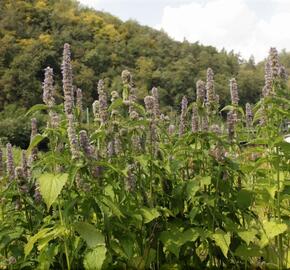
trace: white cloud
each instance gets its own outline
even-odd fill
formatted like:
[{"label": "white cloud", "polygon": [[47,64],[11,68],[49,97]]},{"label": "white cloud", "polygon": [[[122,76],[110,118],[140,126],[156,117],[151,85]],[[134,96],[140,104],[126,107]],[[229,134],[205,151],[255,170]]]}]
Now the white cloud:
[{"label": "white cloud", "polygon": [[219,49],[226,48],[228,51],[234,49],[235,52],[240,52],[244,58],[248,58],[253,54],[257,60],[262,60],[267,54],[270,47],[275,46],[279,49],[286,48],[290,49],[290,35],[287,27],[290,23],[290,0],[271,0],[275,11],[270,18],[266,20],[260,19],[254,10],[250,8],[245,0],[210,0],[203,4],[194,2],[176,7],[172,7],[168,6],[164,8],[162,20],[160,26],[174,39],[182,41],[184,37],[188,40],[192,42],[200,41],[202,44],[215,46]]}]

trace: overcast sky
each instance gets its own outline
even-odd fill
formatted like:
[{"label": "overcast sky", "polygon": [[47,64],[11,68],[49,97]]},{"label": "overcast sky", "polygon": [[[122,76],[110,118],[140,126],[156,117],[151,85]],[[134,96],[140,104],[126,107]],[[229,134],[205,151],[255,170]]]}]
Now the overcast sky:
[{"label": "overcast sky", "polygon": [[233,50],[238,53],[243,57],[248,59],[252,54],[257,61],[262,60],[267,54],[270,47],[273,46],[280,50],[284,48],[290,51],[290,0],[78,0],[83,4],[99,10],[107,11],[123,20],[134,19],[144,25],[148,25],[157,29],[162,29],[170,35],[173,39],[181,41],[185,38],[190,42],[194,42],[198,41],[205,45],[211,45],[220,49],[224,48],[229,51]]}]

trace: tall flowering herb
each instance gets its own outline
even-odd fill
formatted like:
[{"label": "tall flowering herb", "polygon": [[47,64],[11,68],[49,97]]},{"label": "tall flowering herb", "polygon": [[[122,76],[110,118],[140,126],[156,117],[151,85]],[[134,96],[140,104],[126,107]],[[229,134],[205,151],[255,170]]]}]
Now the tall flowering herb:
[{"label": "tall flowering herb", "polygon": [[205,101],[206,95],[206,91],[205,82],[201,80],[198,80],[196,84],[196,101],[198,105],[203,105]]},{"label": "tall flowering herb", "polygon": [[182,136],[184,133],[186,129],[186,119],[187,111],[188,101],[186,97],[184,96],[181,103],[181,110],[179,126],[179,136]]},{"label": "tall flowering herb", "polygon": [[73,79],[72,75],[71,56],[70,45],[66,43],[67,44],[64,44],[63,56],[62,67],[61,65],[63,81],[64,102],[64,106],[66,115],[68,115],[72,114],[73,108],[74,99],[73,90]]},{"label": "tall flowering herb", "polygon": [[79,88],[77,88],[76,93],[76,106],[80,113],[81,115],[83,111],[83,97],[82,90]]},{"label": "tall flowering herb", "polygon": [[150,128],[149,126],[150,132],[150,140],[153,150],[154,154],[156,154],[157,150],[157,145],[156,147],[157,139],[157,130],[156,121],[154,113],[154,108],[155,98],[152,96],[146,96],[144,99],[145,106],[146,110],[147,113],[150,118]]},{"label": "tall flowering herb", "polygon": [[147,112],[151,117],[154,113],[154,104],[155,100],[153,96],[146,96],[144,99],[145,107]]},{"label": "tall flowering herb", "polygon": [[206,97],[207,105],[211,107],[215,104],[216,98],[216,96],[214,86],[214,74],[212,69],[208,67],[207,72],[206,90]]},{"label": "tall flowering herb", "polygon": [[59,117],[57,113],[52,110],[52,108],[55,104],[55,100],[54,95],[55,97],[55,92],[53,76],[53,69],[49,67],[48,66],[45,70],[45,76],[42,88],[43,88],[43,101],[49,108],[49,121],[48,126],[54,128],[58,127],[59,123]]},{"label": "tall flowering herb", "polygon": [[134,173],[135,168],[136,170],[136,165],[134,164],[130,164],[128,167],[128,171],[127,173],[128,177],[127,175],[125,186],[126,184],[126,190],[129,192],[134,192],[136,188],[136,177]]},{"label": "tall flowering herb", "polygon": [[273,79],[277,79],[278,78],[280,65],[279,62],[279,58],[277,49],[272,47],[273,48],[270,48],[269,58],[271,69],[271,71]]},{"label": "tall flowering herb", "polygon": [[[114,103],[119,97],[119,95],[117,91],[112,91],[111,94],[111,103]],[[113,109],[111,113],[111,116],[115,116],[119,114],[119,111],[117,109]]]},{"label": "tall flowering herb", "polygon": [[94,147],[90,144],[88,136],[86,131],[85,130],[81,130],[79,133],[80,141],[80,145],[86,157],[87,156],[89,158],[93,158],[95,154],[95,151]]},{"label": "tall flowering herb", "polygon": [[108,111],[107,96],[105,91],[104,82],[103,80],[99,80],[98,85],[99,104],[99,114],[101,125],[105,125],[108,119]]},{"label": "tall flowering herb", "polygon": [[72,159],[76,159],[79,158],[79,148],[78,137],[77,137],[75,128],[74,123],[74,118],[72,114],[68,115],[67,114],[68,124],[67,131],[68,135],[70,150],[72,155]]},{"label": "tall flowering herb", "polygon": [[227,121],[228,135],[230,140],[232,140],[234,138],[235,130],[235,122],[236,124],[234,113],[233,111],[229,111],[227,115]]},{"label": "tall flowering herb", "polygon": [[55,97],[54,99],[55,93],[55,89],[53,83],[54,83],[53,78],[53,69],[49,67],[48,66],[45,70],[45,76],[42,88],[43,88],[43,100],[46,105],[48,105],[49,108],[53,107],[55,104]]},{"label": "tall flowering herb", "polygon": [[3,160],[3,153],[0,147],[0,177],[4,175],[4,171]]},{"label": "tall flowering herb", "polygon": [[237,106],[238,106],[239,100],[238,90],[238,86],[235,78],[234,78],[230,80],[230,87],[231,101],[232,105]]},{"label": "tall flowering herb", "polygon": [[199,123],[198,110],[196,104],[193,104],[192,111],[191,127],[192,132],[194,133],[198,132],[199,127]]},{"label": "tall flowering herb", "polygon": [[[37,122],[36,118],[32,118],[31,121],[31,133],[30,142],[32,142],[35,137],[38,133],[37,126]],[[29,165],[30,165],[35,161],[37,160],[38,156],[38,151],[37,147],[34,147],[31,151],[31,153],[29,159]]]},{"label": "tall flowering herb", "polygon": [[152,95],[154,98],[154,106],[153,111],[155,119],[159,119],[160,117],[160,113],[159,98],[158,89],[155,87],[153,87],[152,90]]},{"label": "tall flowering herb", "polygon": [[168,133],[171,137],[175,132],[175,125],[171,124],[170,124],[168,128]]},{"label": "tall flowering herb", "polygon": [[269,60],[267,60],[265,64],[265,74],[264,76],[265,80],[265,84],[262,91],[262,96],[265,97],[269,96],[272,90],[273,79],[271,67],[271,64]]},{"label": "tall flowering herb", "polygon": [[253,118],[253,114],[251,106],[249,103],[246,103],[246,127],[249,128],[252,126]]},{"label": "tall flowering herb", "polygon": [[6,166],[7,170],[7,174],[10,180],[11,180],[15,178],[15,167],[13,154],[12,145],[9,143],[7,143],[6,148],[6,155],[7,161],[6,159],[7,164]]},{"label": "tall flowering herb", "polygon": [[129,100],[130,90],[130,85],[132,82],[132,78],[131,73],[127,70],[123,70],[121,76],[123,84],[123,91],[122,95],[123,101],[127,101]]},{"label": "tall flowering herb", "polygon": [[209,119],[207,114],[206,114],[202,116],[201,121],[201,131],[206,132],[209,130]]},{"label": "tall flowering herb", "polygon": [[21,165],[23,176],[24,178],[28,178],[30,174],[29,170],[27,157],[26,152],[25,150],[22,150],[21,155]]},{"label": "tall flowering herb", "polygon": [[92,109],[94,117],[94,119],[96,122],[99,118],[99,100],[95,100],[92,105]]}]

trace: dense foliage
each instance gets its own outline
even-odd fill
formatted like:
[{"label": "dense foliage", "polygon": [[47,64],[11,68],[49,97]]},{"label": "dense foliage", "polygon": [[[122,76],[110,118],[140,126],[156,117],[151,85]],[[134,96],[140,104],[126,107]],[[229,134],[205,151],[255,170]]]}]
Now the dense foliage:
[{"label": "dense foliage", "polygon": [[[65,44],[63,53],[62,72],[64,103],[57,105],[52,68],[46,68],[43,86],[43,104],[34,105],[28,112],[29,117],[41,110],[48,113],[47,127],[42,133],[38,132],[36,119],[32,117],[30,146],[24,151],[20,162],[15,161],[11,143],[7,144],[4,165],[2,151],[0,151],[0,269],[201,269],[285,269],[290,267],[289,243],[290,145],[284,138],[290,116],[289,90],[286,85],[284,69],[279,64],[277,51],[272,49],[265,72],[266,80],[261,99],[254,107],[247,103],[246,110],[239,106],[239,95],[237,81],[231,78],[230,85],[231,104],[221,109],[216,91],[213,70],[208,68],[206,82],[198,81],[195,101],[189,103],[186,97],[182,97],[181,112],[171,113],[170,118],[160,112],[158,88],[153,88],[151,94],[144,99],[145,108],[137,102],[136,89],[130,72],[125,70],[121,73],[122,87],[107,89],[102,79],[98,84],[98,99],[93,104],[94,120],[90,120],[83,110],[83,91],[73,88],[70,46]],[[48,151],[38,152],[38,144],[47,139],[50,145]],[[227,112],[227,122],[222,121],[221,112]],[[110,92],[111,101],[107,98]]]},{"label": "dense foliage", "polygon": [[101,78],[106,78],[106,85],[116,89],[122,85],[119,75],[124,68],[129,69],[134,75],[135,84],[139,87],[138,96],[141,100],[153,86],[159,87],[160,100],[163,107],[178,105],[183,95],[188,95],[192,100],[195,96],[195,90],[196,78],[204,77],[206,68],[210,66],[216,74],[216,87],[220,95],[221,105],[229,102],[230,98],[227,91],[229,78],[236,76],[240,86],[241,105],[247,101],[254,102],[258,100],[263,83],[263,64],[256,67],[252,60],[243,63],[234,52],[228,53],[224,51],[219,52],[213,47],[200,45],[196,43],[192,44],[186,41],[181,43],[173,41],[163,32],[154,30],[132,21],[123,22],[108,14],[81,7],[76,2],[69,0],[1,0],[0,5],[0,40],[1,44],[0,53],[0,111],[7,104],[16,103],[27,108],[41,101],[41,82],[43,78],[43,69],[49,64],[56,72],[57,93],[61,95],[60,72],[58,64],[61,58],[61,45],[68,41],[74,48],[74,84],[85,92],[84,102],[88,104],[96,98],[96,83]]}]

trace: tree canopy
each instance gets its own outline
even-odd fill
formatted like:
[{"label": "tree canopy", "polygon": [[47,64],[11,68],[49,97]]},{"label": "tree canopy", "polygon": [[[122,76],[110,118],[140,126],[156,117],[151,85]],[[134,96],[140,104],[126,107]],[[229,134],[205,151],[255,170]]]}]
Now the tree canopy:
[{"label": "tree canopy", "polygon": [[[214,47],[200,45],[199,43],[177,42],[168,37],[166,33],[141,25],[131,20],[124,22],[107,13],[97,11],[81,6],[78,2],[70,0],[2,0],[0,4],[0,38],[1,42],[0,53],[0,110],[7,104],[15,103],[21,106],[28,107],[41,101],[41,84],[43,77],[43,71],[46,66],[53,67],[56,77],[57,93],[61,96],[61,87],[60,66],[63,44],[67,42],[72,45],[74,83],[82,89],[87,103],[92,102],[97,96],[96,86],[99,79],[106,78],[107,89],[119,91],[121,84],[120,74],[123,69],[129,69],[133,75],[138,91],[138,98],[143,98],[153,86],[159,87],[161,103],[166,106],[177,106],[183,95],[187,95],[190,100],[195,98],[195,84],[198,79],[205,79],[206,69],[211,66],[215,74],[216,90],[220,96],[221,103],[225,104],[229,98],[228,89],[229,79],[236,76],[241,93],[241,103],[248,101],[254,102],[259,97],[263,84],[262,65],[255,65],[252,60],[242,61],[235,52],[218,51]],[[289,56],[284,52],[285,62],[290,66]]]}]

